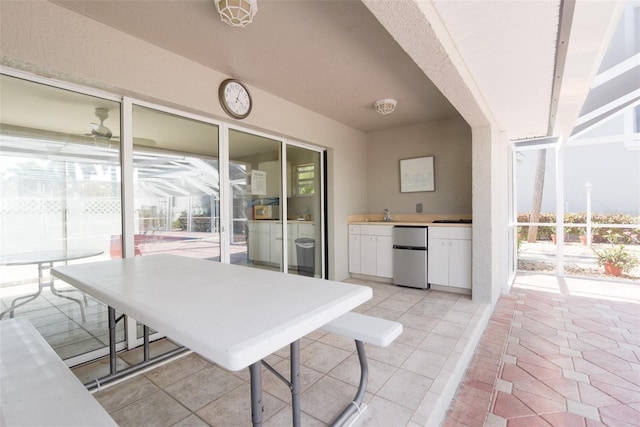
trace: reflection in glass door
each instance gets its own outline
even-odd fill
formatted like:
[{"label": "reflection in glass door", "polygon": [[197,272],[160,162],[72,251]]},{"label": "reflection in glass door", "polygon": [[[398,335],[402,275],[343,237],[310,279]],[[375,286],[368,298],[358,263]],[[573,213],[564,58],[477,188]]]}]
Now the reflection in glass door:
[{"label": "reflection in glass door", "polygon": [[134,252],[136,256],[163,253],[220,261],[220,190],[218,148],[218,126],[134,104],[133,108],[134,224]]},{"label": "reflection in glass door", "polygon": [[[108,336],[108,318],[105,306],[48,274],[51,266],[109,260],[110,236],[119,234],[121,229],[120,130],[120,102],[50,86],[2,74],[0,81],[2,91],[0,115],[0,311],[3,319],[11,317],[27,317],[60,357],[70,364],[79,363],[107,352]],[[121,323],[117,326],[118,348],[123,348],[124,330]]]}]

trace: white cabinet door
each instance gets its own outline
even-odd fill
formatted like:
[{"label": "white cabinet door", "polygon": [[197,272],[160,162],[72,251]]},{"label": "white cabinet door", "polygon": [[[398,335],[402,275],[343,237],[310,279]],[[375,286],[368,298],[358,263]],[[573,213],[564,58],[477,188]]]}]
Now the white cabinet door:
[{"label": "white cabinet door", "polygon": [[431,284],[448,285],[449,277],[449,249],[448,240],[445,239],[429,238],[428,255],[428,282]]},{"label": "white cabinet door", "polygon": [[428,282],[435,285],[448,286],[465,289],[471,289],[471,267],[472,257],[471,228],[467,227],[430,227],[429,232],[428,259]]},{"label": "white cabinet door", "polygon": [[349,253],[349,257],[348,261],[349,265],[349,273],[362,274],[361,259],[361,229],[360,225],[349,225],[349,248],[348,246]]},{"label": "white cabinet door", "polygon": [[282,260],[282,248],[283,242],[282,227],[282,223],[270,223],[270,257],[269,259],[270,263],[280,265]]},{"label": "white cabinet door", "polygon": [[377,246],[376,257],[377,267],[376,276],[391,278],[393,277],[393,245],[391,236],[377,236]]},{"label": "white cabinet door", "polygon": [[352,273],[359,274],[362,272],[361,265],[361,236],[357,235],[349,234],[349,272]]},{"label": "white cabinet door", "polygon": [[349,225],[349,272],[359,274],[389,278],[393,277],[392,226],[366,225]]},{"label": "white cabinet door", "polygon": [[369,235],[361,235],[361,274],[376,276],[377,274],[377,236]]},{"label": "white cabinet door", "polygon": [[268,232],[258,231],[249,231],[249,259],[253,261],[264,262],[270,262],[270,255],[271,247],[270,236]]},{"label": "white cabinet door", "polygon": [[472,246],[470,240],[451,240],[449,248],[449,285],[460,288],[471,289],[471,256]]}]

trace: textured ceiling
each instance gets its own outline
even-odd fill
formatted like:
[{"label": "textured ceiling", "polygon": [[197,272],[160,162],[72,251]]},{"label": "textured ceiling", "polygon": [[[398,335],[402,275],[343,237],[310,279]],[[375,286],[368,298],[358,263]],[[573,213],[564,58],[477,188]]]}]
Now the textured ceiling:
[{"label": "textured ceiling", "polygon": [[[453,117],[458,113],[360,1],[259,1],[259,9],[253,23],[243,28],[233,28],[221,22],[212,0],[158,1],[154,0],[136,1],[101,0],[85,1],[54,0],[55,3],[211,68],[242,80],[254,86],[362,131],[370,131]],[[384,116],[376,113],[372,106],[375,100],[392,97],[399,102],[395,113]]]}]

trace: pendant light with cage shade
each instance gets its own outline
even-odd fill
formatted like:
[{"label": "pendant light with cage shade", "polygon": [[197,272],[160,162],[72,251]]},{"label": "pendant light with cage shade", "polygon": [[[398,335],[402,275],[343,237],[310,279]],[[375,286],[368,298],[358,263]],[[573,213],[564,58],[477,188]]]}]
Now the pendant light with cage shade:
[{"label": "pendant light with cage shade", "polygon": [[244,27],[252,22],[257,10],[257,0],[214,0],[218,11],[220,14],[222,21],[233,27]]},{"label": "pendant light with cage shade", "polygon": [[381,99],[383,100],[379,100],[374,103],[374,107],[377,112],[384,115],[392,113],[394,111],[397,104],[397,101],[393,99]]}]

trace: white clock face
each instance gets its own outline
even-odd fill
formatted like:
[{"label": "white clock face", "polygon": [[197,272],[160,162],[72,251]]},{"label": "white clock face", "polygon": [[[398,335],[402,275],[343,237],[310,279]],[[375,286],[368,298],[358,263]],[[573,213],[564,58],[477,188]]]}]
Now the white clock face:
[{"label": "white clock face", "polygon": [[231,80],[224,88],[224,92],[223,94],[224,102],[232,114],[239,117],[246,117],[250,111],[251,107],[251,101],[249,93],[244,86],[237,82]]}]

